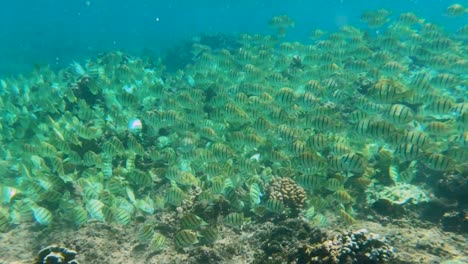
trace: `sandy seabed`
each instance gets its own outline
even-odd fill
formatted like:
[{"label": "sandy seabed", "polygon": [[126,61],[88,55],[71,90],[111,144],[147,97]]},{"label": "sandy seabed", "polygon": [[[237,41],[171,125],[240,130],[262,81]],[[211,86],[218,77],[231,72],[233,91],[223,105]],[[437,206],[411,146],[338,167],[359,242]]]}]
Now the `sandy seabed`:
[{"label": "sandy seabed", "polygon": [[[252,223],[241,228],[233,229],[225,227],[219,227],[220,237],[213,245],[196,245],[191,248],[177,249],[169,236],[166,248],[161,252],[157,253],[149,251],[146,246],[139,243],[135,237],[137,225],[122,226],[95,222],[89,223],[79,229],[55,225],[45,228],[36,224],[23,224],[12,228],[7,232],[0,235],[0,264],[13,263],[33,263],[36,255],[40,249],[52,244],[57,244],[78,251],[77,260],[81,263],[192,263],[306,263],[302,260],[294,259],[294,255],[298,251],[297,247],[307,242],[296,240],[304,235],[303,226],[309,225],[299,219],[287,219],[281,222],[267,222],[260,224]],[[462,234],[442,231],[441,227],[429,222],[420,222],[404,218],[396,219],[381,219],[377,221],[359,221],[353,225],[343,226],[333,221],[325,228],[306,228],[312,237],[321,234],[330,237],[343,232],[364,229],[379,235],[385,239],[386,243],[394,248],[394,257],[389,263],[468,263],[468,248],[466,242],[467,238],[466,233]],[[281,240],[276,244],[281,245],[281,252],[274,248],[276,239]],[[292,234],[297,231],[303,235]],[[295,236],[288,239],[288,235]]]}]

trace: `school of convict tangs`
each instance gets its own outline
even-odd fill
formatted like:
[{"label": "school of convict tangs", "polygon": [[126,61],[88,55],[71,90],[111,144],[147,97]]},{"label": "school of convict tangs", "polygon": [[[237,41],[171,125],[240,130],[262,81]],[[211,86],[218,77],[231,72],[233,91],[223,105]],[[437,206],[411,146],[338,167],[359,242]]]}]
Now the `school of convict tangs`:
[{"label": "school of convict tangs", "polygon": [[[287,42],[284,37],[295,22],[287,15],[275,16],[268,22],[276,34],[270,35],[239,34],[236,38],[236,48],[215,48],[195,42],[190,46],[191,62],[175,72],[165,71],[164,62],[137,58],[118,52],[107,53],[85,62],[75,62],[65,69],[55,71],[39,66],[33,73],[0,79],[1,94],[0,231],[6,232],[25,222],[49,226],[60,222],[79,227],[93,221],[133,226],[137,240],[157,252],[171,246],[181,248],[213,243],[222,236],[220,228],[237,228],[278,218],[303,217],[313,226],[327,226],[331,214],[344,224],[351,224],[361,219],[359,209],[366,206],[366,193],[377,188],[414,186],[416,177],[444,177],[449,174],[462,174],[468,171],[468,147],[467,55],[468,25],[450,33],[412,13],[395,14],[383,9],[361,14],[364,29],[346,25],[334,33],[312,28],[309,43]],[[158,230],[158,215],[175,211],[171,232]],[[447,15],[461,15],[454,6]]]}]

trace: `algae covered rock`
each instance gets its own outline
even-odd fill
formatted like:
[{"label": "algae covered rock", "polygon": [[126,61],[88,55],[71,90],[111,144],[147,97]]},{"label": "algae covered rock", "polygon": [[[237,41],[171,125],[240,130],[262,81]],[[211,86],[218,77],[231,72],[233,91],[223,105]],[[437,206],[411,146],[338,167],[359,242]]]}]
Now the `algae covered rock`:
[{"label": "algae covered rock", "polygon": [[415,185],[403,183],[398,183],[392,186],[384,186],[372,185],[366,190],[367,198],[367,203],[372,204],[380,200],[385,200],[389,202],[394,205],[403,205],[408,203],[417,204],[424,202],[428,202],[430,199],[427,193],[419,187]]},{"label": "algae covered rock", "polygon": [[305,246],[302,250],[304,254],[301,263],[385,263],[394,258],[394,251],[393,247],[387,244],[385,240],[378,235],[369,232],[365,229],[364,229],[353,232],[347,232],[337,235],[333,238],[325,241]]},{"label": "algae covered rock", "polygon": [[78,252],[56,245],[51,245],[39,251],[39,252],[34,263],[37,264],[78,264],[79,262],[75,258]]}]

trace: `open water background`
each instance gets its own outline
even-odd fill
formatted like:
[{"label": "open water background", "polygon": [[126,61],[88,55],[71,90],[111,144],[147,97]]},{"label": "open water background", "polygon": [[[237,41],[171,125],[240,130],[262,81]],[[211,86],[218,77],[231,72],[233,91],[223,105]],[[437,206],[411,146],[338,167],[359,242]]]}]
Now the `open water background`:
[{"label": "open water background", "polygon": [[312,29],[320,28],[329,31],[335,31],[341,26],[347,24],[364,27],[359,18],[363,11],[384,8],[392,11],[395,16],[403,12],[413,12],[431,22],[439,24],[452,32],[468,21],[466,17],[452,18],[444,15],[445,7],[457,2],[467,7],[468,1],[422,0],[285,0],[256,1],[248,0],[172,0],[168,1],[148,0],[65,0],[20,0],[10,1],[2,0],[0,11],[0,77],[29,71],[36,65],[50,64],[55,68],[67,66],[73,61],[81,61],[107,51],[121,50],[134,55],[146,55],[157,56],[164,53],[167,49],[183,40],[189,39],[200,33],[222,32],[227,34],[234,33],[252,33],[269,34],[275,32],[268,25],[268,21],[272,16],[286,14],[295,19],[296,27],[288,32],[287,39],[309,43],[308,36]]}]

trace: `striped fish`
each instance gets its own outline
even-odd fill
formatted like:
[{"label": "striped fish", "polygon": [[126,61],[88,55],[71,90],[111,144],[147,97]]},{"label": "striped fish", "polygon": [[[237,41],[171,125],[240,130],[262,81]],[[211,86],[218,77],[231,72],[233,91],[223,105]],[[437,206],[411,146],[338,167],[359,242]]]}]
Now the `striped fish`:
[{"label": "striped fish", "polygon": [[219,238],[219,234],[217,228],[215,227],[207,227],[203,229],[200,232],[201,239],[204,244],[211,244],[215,242]]},{"label": "striped fish", "polygon": [[119,224],[123,225],[127,225],[129,224],[131,220],[131,215],[129,211],[123,208],[114,208],[113,211],[114,221]]},{"label": "striped fish", "polygon": [[0,232],[5,232],[8,228],[10,224],[10,217],[7,211],[2,208],[0,208]]},{"label": "striped fish", "polygon": [[400,104],[393,104],[385,113],[386,118],[394,123],[398,124],[402,124],[407,123],[413,120],[414,118],[414,114],[412,110],[408,107],[404,105]]},{"label": "striped fish", "polygon": [[420,158],[423,153],[423,152],[417,145],[411,144],[402,144],[398,145],[394,152],[394,155],[398,157],[403,161],[408,161],[415,160],[419,158]]},{"label": "striped fish", "polygon": [[95,199],[91,199],[86,205],[86,209],[91,217],[100,221],[105,222],[105,216],[103,212],[103,208],[106,206],[100,201]]},{"label": "striped fish", "polygon": [[318,174],[304,174],[297,177],[297,183],[306,189],[311,191],[315,189],[319,189],[322,185],[323,181],[322,177]]},{"label": "striped fish", "polygon": [[256,205],[260,204],[262,195],[260,187],[257,183],[252,183],[250,186],[249,191],[250,201],[252,205]]},{"label": "striped fish", "polygon": [[154,224],[148,223],[144,224],[138,229],[138,230],[136,234],[137,239],[141,242],[140,243],[146,244],[151,241],[151,240],[154,236],[155,232],[154,231]]},{"label": "striped fish", "polygon": [[269,199],[266,203],[266,208],[270,211],[274,213],[280,214],[286,211],[286,207],[282,201],[275,199]]},{"label": "striped fish", "polygon": [[423,164],[430,169],[436,171],[442,172],[446,171],[453,170],[455,169],[455,165],[454,161],[449,158],[448,157],[441,154],[440,154],[432,153],[434,154],[430,154],[423,160]]},{"label": "striped fish", "polygon": [[166,237],[158,233],[154,233],[153,237],[150,242],[148,248],[152,251],[157,252],[161,251],[165,248],[166,244]]},{"label": "striped fish", "polygon": [[238,227],[242,225],[243,225],[245,219],[243,214],[241,213],[231,213],[224,217],[224,223],[229,226],[232,227]]},{"label": "striped fish", "polygon": [[74,224],[79,227],[80,226],[87,222],[88,218],[88,214],[86,210],[82,207],[78,205],[76,205],[72,208],[71,213],[71,218]]},{"label": "striped fish", "polygon": [[311,218],[312,220],[315,215],[315,208],[316,207],[312,206],[310,207],[305,211],[304,215],[306,218],[310,220]]},{"label": "striped fish", "polygon": [[340,156],[332,158],[330,162],[330,166],[333,170],[360,173],[364,172],[365,166],[366,168],[366,163],[365,161],[360,155],[352,153],[351,153]]},{"label": "striped fish", "polygon": [[195,244],[199,243],[198,236],[198,235],[195,231],[186,229],[185,229],[176,233],[174,238],[175,240],[175,244],[180,248],[193,246]]},{"label": "striped fish", "polygon": [[207,224],[203,219],[196,215],[190,213],[186,213],[181,219],[180,221],[182,228],[187,229],[195,229],[201,226],[207,225]]},{"label": "striped fish", "polygon": [[174,206],[180,206],[183,200],[185,199],[186,195],[181,189],[175,186],[174,187],[170,187],[166,192],[165,198],[166,198],[167,203],[168,203]]},{"label": "striped fish", "polygon": [[341,208],[339,212],[340,214],[340,215],[344,222],[348,224],[352,224],[356,222],[356,220],[348,213],[344,210],[342,209]]},{"label": "striped fish", "polygon": [[34,218],[40,225],[48,225],[52,222],[53,218],[53,216],[51,212],[47,209],[43,207],[37,206],[33,206],[31,210],[32,210]]},{"label": "striped fish", "polygon": [[344,189],[344,187],[343,183],[339,180],[335,178],[331,178],[327,180],[326,184],[326,188],[329,190],[333,191],[337,191],[343,189]]}]

